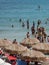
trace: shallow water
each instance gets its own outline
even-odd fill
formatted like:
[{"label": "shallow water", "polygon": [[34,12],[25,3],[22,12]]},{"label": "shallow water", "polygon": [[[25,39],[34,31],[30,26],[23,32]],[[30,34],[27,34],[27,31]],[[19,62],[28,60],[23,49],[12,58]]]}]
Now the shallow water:
[{"label": "shallow water", "polygon": [[[45,27],[46,32],[49,36],[49,20],[48,22],[47,19],[48,17],[49,19],[49,0],[37,0],[39,1],[35,0],[0,0],[0,38],[6,38],[12,40],[16,38],[18,40],[16,41],[21,41],[25,36],[26,38],[26,35],[27,31],[28,31],[30,32],[30,36],[31,34],[31,28],[33,20],[35,21],[37,27],[37,21],[39,18],[42,22],[41,26]],[[26,27],[26,23],[27,19],[29,19],[30,27],[30,29],[28,30],[27,29]],[[22,20],[25,24],[25,26],[23,29],[21,25],[23,24],[19,23],[19,19],[22,18]],[[39,4],[41,8],[40,9],[39,11],[38,6]],[[11,26],[13,23],[14,27],[12,28]],[[45,23],[45,22],[47,21],[47,26]]]}]

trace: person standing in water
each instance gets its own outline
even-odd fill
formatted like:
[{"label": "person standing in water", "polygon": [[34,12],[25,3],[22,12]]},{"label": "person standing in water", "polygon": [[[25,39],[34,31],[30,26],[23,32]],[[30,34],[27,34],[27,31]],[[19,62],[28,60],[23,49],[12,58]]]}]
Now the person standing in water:
[{"label": "person standing in water", "polygon": [[38,5],[38,9],[40,9],[40,5]]},{"label": "person standing in water", "polygon": [[15,44],[19,43],[17,42],[15,38],[12,43]]},{"label": "person standing in water", "polygon": [[27,29],[29,29],[29,20],[27,20]]},{"label": "person standing in water", "polygon": [[22,27],[25,27],[25,25],[23,21],[22,23]]},{"label": "person standing in water", "polygon": [[28,31],[26,35],[28,39],[30,36],[29,32]]},{"label": "person standing in water", "polygon": [[35,22],[33,20],[33,24],[31,28],[32,36],[35,32]]},{"label": "person standing in water", "polygon": [[20,17],[19,22],[22,22],[22,19]]},{"label": "person standing in water", "polygon": [[40,24],[41,24],[41,20],[38,20],[37,25],[37,32]]},{"label": "person standing in water", "polygon": [[47,36],[47,40],[49,43],[49,36]]},{"label": "person standing in water", "polygon": [[35,33],[35,29],[32,25],[31,29],[32,35]]},{"label": "person standing in water", "polygon": [[35,33],[35,38],[39,39],[38,38],[38,32]]},{"label": "person standing in water", "polygon": [[33,20],[33,26],[35,29],[35,22]]},{"label": "person standing in water", "polygon": [[13,23],[12,25],[12,29],[14,27]]}]

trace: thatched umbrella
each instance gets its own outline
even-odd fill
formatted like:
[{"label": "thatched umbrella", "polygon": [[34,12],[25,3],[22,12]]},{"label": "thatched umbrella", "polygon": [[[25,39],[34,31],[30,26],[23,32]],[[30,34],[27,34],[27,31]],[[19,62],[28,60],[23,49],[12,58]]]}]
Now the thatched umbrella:
[{"label": "thatched umbrella", "polygon": [[39,44],[32,45],[32,49],[40,51],[44,53],[49,53],[49,44],[47,43],[37,43]]},{"label": "thatched umbrella", "polygon": [[35,38],[32,39],[30,38],[25,38],[21,43],[23,45],[29,47],[31,47],[33,44],[41,42],[37,39]]},{"label": "thatched umbrella", "polygon": [[8,46],[10,47],[5,47],[5,51],[9,52],[11,54],[18,54],[16,53],[20,54],[26,50],[27,50],[27,47],[25,47],[19,44],[12,44],[10,45]]},{"label": "thatched umbrella", "polygon": [[45,60],[47,61],[45,61],[40,65],[49,65],[49,60]]},{"label": "thatched umbrella", "polygon": [[12,44],[12,41],[5,39],[0,39],[0,47],[5,47],[10,45],[8,44]]},{"label": "thatched umbrella", "polygon": [[43,63],[42,61],[42,65],[49,65],[49,55],[46,55],[46,59]]},{"label": "thatched umbrella", "polygon": [[30,59],[30,61],[44,61],[45,60],[45,56],[42,52],[33,50],[28,50],[30,49],[26,50],[26,51],[21,53],[21,59],[23,60]]}]

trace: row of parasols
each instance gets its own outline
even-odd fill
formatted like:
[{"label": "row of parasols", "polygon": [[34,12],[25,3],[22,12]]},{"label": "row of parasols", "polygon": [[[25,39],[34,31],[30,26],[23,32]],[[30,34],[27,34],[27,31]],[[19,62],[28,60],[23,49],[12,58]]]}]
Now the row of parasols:
[{"label": "row of parasols", "polygon": [[19,45],[19,43],[15,44],[12,44],[12,41],[4,39],[1,39],[0,42],[0,47],[4,49],[4,51],[10,53],[10,54],[14,54],[19,55],[19,59],[24,60],[28,60],[36,62],[37,61],[38,62],[47,60],[46,59],[45,53],[47,53],[48,55],[49,51],[49,44],[47,43],[40,43],[40,41],[39,40],[35,38],[32,39],[28,38],[27,38],[23,40],[22,41]]}]

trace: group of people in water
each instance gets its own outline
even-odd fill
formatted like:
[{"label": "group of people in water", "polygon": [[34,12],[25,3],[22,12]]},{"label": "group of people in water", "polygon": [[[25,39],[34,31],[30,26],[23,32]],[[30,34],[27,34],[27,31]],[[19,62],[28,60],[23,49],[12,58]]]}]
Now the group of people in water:
[{"label": "group of people in water", "polygon": [[[35,29],[35,22],[33,20],[33,24],[31,28],[32,35],[34,35],[34,37],[38,39],[41,43],[48,41],[49,43],[49,36],[46,34],[45,29],[44,27],[40,27],[41,22],[42,21],[38,20],[37,25],[37,29]],[[27,38],[31,37],[30,36],[29,32],[27,32]]]},{"label": "group of people in water", "polygon": [[[49,35],[48,37],[45,31],[45,28],[44,27],[40,27],[41,21],[42,20],[38,20],[37,25],[36,29],[35,27],[36,25],[34,21],[33,22],[31,28],[31,34],[34,35],[35,39],[36,38],[41,42],[46,42],[48,40],[49,43]],[[25,27],[25,23],[23,22],[21,18],[20,17],[19,21],[22,25],[22,27]],[[29,22],[29,18],[26,22],[26,25],[27,29],[30,29]],[[28,39],[30,36],[29,30],[26,35]],[[17,40],[15,39],[13,43]],[[46,22],[46,24],[47,24],[47,23]],[[13,28],[13,25],[12,26]]]}]

